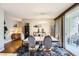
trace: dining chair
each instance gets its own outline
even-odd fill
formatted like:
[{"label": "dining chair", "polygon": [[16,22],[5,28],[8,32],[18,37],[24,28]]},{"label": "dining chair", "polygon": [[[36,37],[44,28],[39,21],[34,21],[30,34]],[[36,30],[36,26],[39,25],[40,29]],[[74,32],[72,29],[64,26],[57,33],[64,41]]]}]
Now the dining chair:
[{"label": "dining chair", "polygon": [[43,40],[44,47],[43,52],[44,50],[45,55],[51,55],[51,50],[52,42],[52,38],[49,36],[45,36],[44,41]]},{"label": "dining chair", "polygon": [[29,49],[30,55],[34,55],[32,54],[34,53],[36,49],[35,48],[36,41],[34,37],[33,36],[29,36],[28,39]]}]

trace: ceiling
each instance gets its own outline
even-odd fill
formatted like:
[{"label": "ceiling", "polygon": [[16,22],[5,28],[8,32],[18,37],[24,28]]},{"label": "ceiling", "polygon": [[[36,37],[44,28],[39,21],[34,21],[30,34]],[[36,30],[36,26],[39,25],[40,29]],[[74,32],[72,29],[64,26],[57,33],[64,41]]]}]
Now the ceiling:
[{"label": "ceiling", "polygon": [[40,18],[44,19],[48,19],[57,17],[60,13],[61,15],[61,13],[72,5],[74,4],[72,3],[2,3],[1,5],[0,3],[0,7],[6,11],[7,12],[13,15],[14,15],[19,18],[26,19],[42,19]]}]

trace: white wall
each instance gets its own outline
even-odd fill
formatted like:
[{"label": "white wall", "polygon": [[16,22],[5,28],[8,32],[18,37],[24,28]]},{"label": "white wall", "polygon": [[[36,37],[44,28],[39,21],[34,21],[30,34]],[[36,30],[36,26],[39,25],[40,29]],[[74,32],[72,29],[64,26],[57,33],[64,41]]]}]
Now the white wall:
[{"label": "white wall", "polygon": [[4,46],[4,42],[3,44],[4,40],[4,12],[1,8],[0,11],[0,52],[3,48]]},{"label": "white wall", "polygon": [[13,15],[9,13],[5,12],[5,19],[6,25],[8,29],[8,30],[14,26],[18,21],[16,20],[15,19]]},{"label": "white wall", "polygon": [[[32,33],[37,31],[37,28],[32,27],[39,24],[41,25],[40,29],[42,29],[43,28],[47,35],[50,35],[51,33],[51,22],[52,22],[54,21],[50,19],[37,19],[27,20],[25,19],[26,24],[27,23],[30,23],[30,35],[32,35],[34,34]],[[54,23],[52,23],[52,24],[53,24]],[[52,27],[53,27],[53,26],[52,25]]]},{"label": "white wall", "polygon": [[18,22],[22,20],[23,19],[18,18],[10,13],[6,12],[5,13],[5,22],[6,24],[5,25],[7,28],[8,29],[5,35],[7,41],[10,40],[11,40],[11,34],[13,30],[13,26],[18,23]]}]

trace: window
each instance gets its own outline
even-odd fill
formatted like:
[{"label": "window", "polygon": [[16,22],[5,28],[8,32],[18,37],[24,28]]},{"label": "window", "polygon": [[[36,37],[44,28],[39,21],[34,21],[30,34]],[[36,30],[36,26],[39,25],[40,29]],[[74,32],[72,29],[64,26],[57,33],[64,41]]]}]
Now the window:
[{"label": "window", "polygon": [[78,55],[79,57],[79,5],[77,6],[73,9],[65,14],[64,25],[64,30],[65,28],[64,33],[64,40],[65,38],[64,43],[64,47],[68,50],[75,55]]}]

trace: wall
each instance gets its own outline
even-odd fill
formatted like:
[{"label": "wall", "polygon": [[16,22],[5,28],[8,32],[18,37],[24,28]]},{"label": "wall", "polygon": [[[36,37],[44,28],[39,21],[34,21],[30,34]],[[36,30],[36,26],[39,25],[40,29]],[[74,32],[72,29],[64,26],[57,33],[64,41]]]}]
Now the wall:
[{"label": "wall", "polygon": [[0,52],[3,48],[4,46],[4,42],[3,44],[4,40],[4,12],[1,8],[0,11]]},{"label": "wall", "polygon": [[8,29],[8,30],[14,26],[14,25],[19,21],[15,20],[14,16],[9,13],[5,12],[5,19],[6,25]]},{"label": "wall", "polygon": [[[34,28],[34,26],[39,24],[41,26],[40,29],[42,29],[43,28],[46,33],[46,35],[50,35],[51,33],[51,27],[54,27],[53,26],[53,20],[51,19],[35,19],[29,20],[25,19],[26,24],[27,23],[30,23],[30,35],[33,35],[33,32],[37,32],[37,28]],[[51,25],[52,23],[52,26]]]},{"label": "wall", "polygon": [[[12,32],[14,32],[14,31],[17,32],[17,31],[14,30],[18,30],[18,32],[22,31],[22,29],[19,27],[22,26],[22,24],[20,25],[19,23],[21,23],[20,21],[22,21],[22,19],[18,18],[15,16],[7,12],[5,12],[5,22],[6,24],[5,25],[7,27],[8,30],[6,32],[5,36],[6,38],[5,39],[8,41],[8,40],[11,40],[11,34],[12,34]],[[19,30],[14,28],[13,26],[16,24],[18,26]],[[19,24],[19,25],[18,24]]]}]

